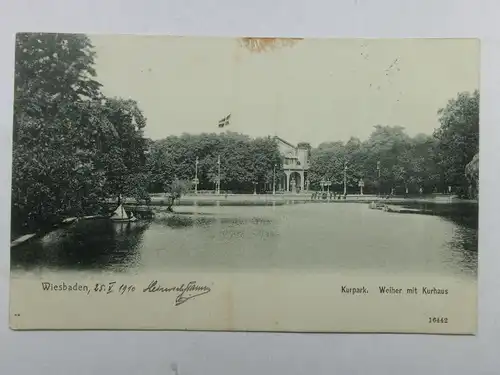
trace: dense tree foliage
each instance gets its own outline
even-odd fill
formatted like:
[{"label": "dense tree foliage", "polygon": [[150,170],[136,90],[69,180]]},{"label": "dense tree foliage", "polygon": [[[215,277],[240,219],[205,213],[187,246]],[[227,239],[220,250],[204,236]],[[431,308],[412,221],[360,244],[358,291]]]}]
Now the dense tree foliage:
[{"label": "dense tree foliage", "polygon": [[[208,134],[172,136],[151,143],[147,166],[151,178],[150,192],[163,192],[165,184],[169,184],[175,179],[192,181],[196,175],[199,180],[198,190],[213,190],[219,174],[219,167],[218,160],[220,156],[221,191],[244,192],[252,192],[255,182],[261,192],[266,183],[272,183],[274,165],[280,168],[281,160],[277,144],[271,137],[254,139],[238,133],[228,132],[221,134]],[[196,174],[196,157],[199,160]]]},{"label": "dense tree foliage", "polygon": [[436,162],[439,169],[441,184],[455,186],[465,193],[467,191],[469,183],[464,177],[464,172],[467,165],[479,151],[479,91],[472,93],[461,93],[454,99],[450,100],[447,106],[439,111],[441,126],[435,131],[434,136],[438,142],[436,149]]},{"label": "dense tree foliage", "polygon": [[16,38],[16,59],[13,144],[12,199],[12,225],[14,231],[37,227],[59,221],[63,216],[75,216],[98,211],[103,198],[120,194],[136,196],[145,194],[147,183],[142,166],[145,162],[145,141],[142,134],[146,119],[134,101],[115,98],[105,98],[100,91],[100,84],[95,80],[94,55],[90,41],[86,36],[69,34],[36,34],[18,34]]},{"label": "dense tree foliage", "polygon": [[309,176],[312,187],[319,188],[320,180],[331,180],[333,189],[341,190],[343,186],[344,174],[347,180],[348,192],[358,191],[359,180],[363,180],[366,192],[374,192],[389,193],[390,191],[416,193],[422,189],[424,193],[446,193],[451,186],[453,192],[463,196],[473,197],[477,195],[478,181],[478,162],[473,160],[479,149],[479,93],[461,93],[438,112],[440,124],[432,136],[420,134],[412,138],[406,134],[403,127],[394,127],[377,125],[368,139],[362,142],[358,139],[352,138],[347,142],[326,142],[311,151],[311,167]]},{"label": "dense tree foliage", "polygon": [[15,115],[17,119],[26,115],[35,118],[45,118],[62,117],[59,107],[85,99],[100,98],[100,85],[95,79],[96,73],[93,67],[95,54],[89,39],[83,35],[61,34],[21,33],[16,35],[15,66]]},{"label": "dense tree foliage", "polygon": [[469,195],[473,197],[477,198],[479,193],[479,154],[476,154],[473,158],[471,162],[467,164],[466,169],[466,175],[470,184],[470,188]]},{"label": "dense tree foliage", "polygon": [[433,158],[434,139],[430,136],[420,135],[414,138],[408,136],[402,127],[391,127],[378,125],[367,140],[363,142],[356,138],[351,138],[347,143],[337,142],[322,144],[312,151],[310,180],[313,186],[318,187],[320,181],[324,179],[332,182],[333,189],[342,190],[345,176],[349,192],[359,191],[359,181],[363,181],[364,191],[372,193],[381,192],[390,192],[393,188],[405,191],[407,187],[415,192],[422,187],[428,191],[432,188],[435,181],[431,178],[433,174]]}]

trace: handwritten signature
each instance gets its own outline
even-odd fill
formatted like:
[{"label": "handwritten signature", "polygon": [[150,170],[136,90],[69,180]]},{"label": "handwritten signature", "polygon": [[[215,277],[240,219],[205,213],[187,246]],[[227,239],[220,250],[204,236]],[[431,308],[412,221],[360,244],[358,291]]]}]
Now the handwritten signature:
[{"label": "handwritten signature", "polygon": [[211,290],[211,288],[205,285],[200,285],[195,281],[191,281],[186,284],[182,284],[179,286],[174,286],[166,287],[159,284],[157,280],[153,280],[147,287],[143,289],[143,292],[155,292],[174,293],[178,293],[175,300],[175,306],[178,306],[196,297],[209,293]]}]

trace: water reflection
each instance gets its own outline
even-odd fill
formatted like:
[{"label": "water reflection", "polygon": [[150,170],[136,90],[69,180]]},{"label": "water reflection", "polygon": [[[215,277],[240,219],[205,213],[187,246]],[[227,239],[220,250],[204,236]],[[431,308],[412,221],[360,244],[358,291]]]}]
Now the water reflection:
[{"label": "water reflection", "polygon": [[478,227],[478,205],[473,203],[440,204],[438,203],[412,203],[408,204],[400,204],[404,207],[409,208],[415,208],[421,210],[420,214],[432,215],[437,216],[450,221],[460,226],[463,226],[477,231]]},{"label": "water reflection", "polygon": [[323,268],[331,270],[381,270],[385,272],[404,272],[408,271],[475,276],[477,272],[477,205],[457,205],[409,204],[408,208],[419,208],[420,213],[410,214],[389,213],[368,209],[367,204],[291,204],[227,205],[223,203],[219,205],[183,205],[176,207],[176,214],[167,214],[159,209],[153,221],[127,224],[115,224],[106,220],[80,222],[69,228],[53,232],[42,239],[12,249],[12,267],[35,268],[106,269],[119,272],[129,272],[148,269],[246,269],[280,268],[291,269]]},{"label": "water reflection", "polygon": [[477,276],[478,260],[477,252],[478,246],[478,231],[472,228],[464,226],[457,226],[453,234],[452,239],[446,244],[450,251],[450,258],[453,258],[453,263],[461,266],[464,272],[471,272]]},{"label": "water reflection", "polygon": [[273,201],[269,200],[255,201],[252,200],[246,201],[218,200],[214,201],[210,200],[204,201],[203,200],[197,201],[181,200],[178,202],[176,202],[176,206],[202,207],[209,207],[214,206],[221,207],[226,206],[241,207],[248,206],[252,207],[259,206],[281,206],[289,204],[300,203],[308,203],[308,201],[287,200]]},{"label": "water reflection", "polygon": [[112,267],[114,271],[122,271],[138,263],[140,259],[138,250],[142,241],[143,236],[149,225],[147,222],[123,223],[116,223],[106,220],[89,220],[80,222],[68,228],[60,229],[50,233],[36,241],[16,247],[11,250],[11,263],[13,267],[32,268],[40,267],[49,268],[63,268],[88,269]]},{"label": "water reflection", "polygon": [[229,216],[225,217],[214,213],[202,212],[197,212],[196,211],[189,213],[177,213],[165,215],[156,215],[154,222],[157,224],[172,228],[186,228],[196,226],[209,226],[215,224],[236,225],[255,224],[259,225],[272,224],[272,220],[260,217],[252,217],[246,218]]}]

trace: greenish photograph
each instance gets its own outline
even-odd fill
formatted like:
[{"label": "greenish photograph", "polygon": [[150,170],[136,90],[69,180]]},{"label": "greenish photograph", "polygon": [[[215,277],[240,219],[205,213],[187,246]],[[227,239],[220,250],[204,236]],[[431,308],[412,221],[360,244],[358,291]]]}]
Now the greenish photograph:
[{"label": "greenish photograph", "polygon": [[16,329],[167,329],[326,332],[394,332],[472,334],[476,333],[478,258],[480,43],[474,39],[325,39],[38,33],[18,33],[15,37],[11,218],[11,328]]}]

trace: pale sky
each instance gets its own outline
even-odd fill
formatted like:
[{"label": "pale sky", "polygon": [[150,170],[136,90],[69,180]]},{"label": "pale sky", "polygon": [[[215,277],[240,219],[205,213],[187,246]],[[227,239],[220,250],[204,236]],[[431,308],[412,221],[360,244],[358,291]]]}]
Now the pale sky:
[{"label": "pale sky", "polygon": [[292,143],[304,141],[316,146],[323,141],[347,140],[352,136],[365,140],[377,124],[406,127],[407,134],[430,133],[439,125],[437,111],[461,91],[471,91],[479,88],[479,41],[472,39],[402,39],[398,40],[354,39],[305,39],[293,45],[262,53],[251,52],[242,46],[237,39],[227,38],[117,35],[111,36],[91,36],[97,54],[96,69],[105,95],[136,99],[147,118],[145,136],[155,139],[183,133],[219,132],[218,121],[231,112],[233,121],[226,129],[254,136],[278,135]]}]

